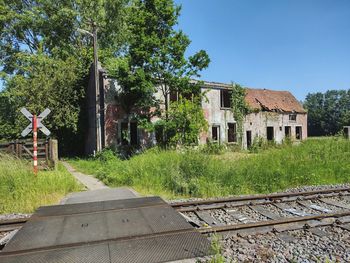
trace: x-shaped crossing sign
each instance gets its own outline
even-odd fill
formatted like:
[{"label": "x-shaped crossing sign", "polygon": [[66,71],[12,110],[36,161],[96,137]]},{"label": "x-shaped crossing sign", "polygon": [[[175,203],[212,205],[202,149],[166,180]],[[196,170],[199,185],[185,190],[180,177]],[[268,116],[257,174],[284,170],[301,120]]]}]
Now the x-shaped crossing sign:
[{"label": "x-shaped crossing sign", "polygon": [[[37,119],[37,128],[38,128],[46,135],[48,136],[52,133],[42,124],[42,120],[51,112],[50,109],[46,108],[41,114],[37,116],[36,121]],[[22,108],[21,111],[21,112],[31,123],[22,131],[21,135],[24,137],[26,136],[32,131],[33,127],[33,116],[26,108]]]}]

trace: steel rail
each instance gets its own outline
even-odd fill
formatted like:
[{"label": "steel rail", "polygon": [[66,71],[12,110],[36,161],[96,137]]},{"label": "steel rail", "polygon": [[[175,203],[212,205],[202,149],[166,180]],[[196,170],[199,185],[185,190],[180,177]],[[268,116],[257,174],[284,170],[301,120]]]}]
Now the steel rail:
[{"label": "steel rail", "polygon": [[[277,199],[288,197],[292,197],[316,195],[320,195],[330,193],[339,193],[343,192],[350,191],[350,187],[340,188],[328,189],[309,191],[304,192],[280,193],[269,194],[249,195],[234,197],[223,198],[215,199],[211,199],[183,202],[175,202],[170,205],[178,211],[189,212],[181,209],[188,208],[186,207],[196,210],[196,206],[203,205],[207,205],[225,203],[244,201],[267,200],[271,202]],[[224,205],[217,208],[223,208],[226,206]],[[208,209],[213,209],[212,207]]]},{"label": "steel rail", "polygon": [[245,229],[257,228],[261,227],[279,225],[293,223],[302,222],[312,220],[318,220],[326,218],[338,218],[348,216],[350,216],[350,211],[345,211],[347,212],[335,213],[323,214],[308,216],[299,217],[285,218],[274,220],[261,221],[253,223],[228,225],[224,226],[204,227],[198,228],[198,232],[199,231],[204,234],[212,233],[216,232],[220,232],[235,231]]},{"label": "steel rail", "polygon": [[18,218],[14,219],[10,219],[0,220],[0,232],[6,232],[14,230],[19,228],[23,226],[23,224],[27,222],[28,220],[28,218]]}]

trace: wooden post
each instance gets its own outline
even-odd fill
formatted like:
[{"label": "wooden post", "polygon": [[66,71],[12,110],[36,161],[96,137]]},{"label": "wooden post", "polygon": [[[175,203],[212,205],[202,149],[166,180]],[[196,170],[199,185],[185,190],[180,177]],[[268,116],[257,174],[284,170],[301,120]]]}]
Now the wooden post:
[{"label": "wooden post", "polygon": [[50,139],[49,142],[50,159],[51,164],[52,162],[52,166],[55,170],[57,169],[58,161],[58,141],[53,139]]}]

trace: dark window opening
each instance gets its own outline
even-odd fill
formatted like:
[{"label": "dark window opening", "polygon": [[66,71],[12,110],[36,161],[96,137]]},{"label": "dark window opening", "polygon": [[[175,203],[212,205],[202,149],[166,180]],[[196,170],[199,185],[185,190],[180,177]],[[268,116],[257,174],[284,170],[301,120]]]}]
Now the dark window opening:
[{"label": "dark window opening", "polygon": [[232,91],[230,90],[220,90],[220,94],[221,108],[231,108],[231,103]]},{"label": "dark window opening", "polygon": [[172,102],[176,102],[178,99],[178,92],[175,90],[176,91],[172,90],[170,92],[170,101]]},{"label": "dark window opening", "polygon": [[285,126],[285,137],[291,137],[291,127],[289,126]]},{"label": "dark window opening", "polygon": [[237,142],[236,126],[236,124],[234,123],[228,123],[228,142]]},{"label": "dark window opening", "polygon": [[344,127],[344,135],[346,139],[349,139],[349,128],[348,127]]},{"label": "dark window opening", "polygon": [[133,145],[138,145],[138,140],[137,127],[137,123],[135,122],[131,122],[130,125],[130,144]]},{"label": "dark window opening", "polygon": [[297,115],[295,114],[290,114],[289,116],[289,120],[292,121],[296,121],[296,119]]},{"label": "dark window opening", "polygon": [[270,141],[274,140],[274,128],[272,127],[267,127],[267,140]]},{"label": "dark window opening", "polygon": [[126,122],[122,122],[121,125],[121,144],[123,145],[127,145],[129,144],[128,127],[128,123]]},{"label": "dark window opening", "polygon": [[301,140],[302,138],[302,127],[298,127],[300,126],[296,127],[296,138],[297,140]]},{"label": "dark window opening", "polygon": [[252,135],[251,131],[246,131],[247,148],[249,149],[252,145]]},{"label": "dark window opening", "polygon": [[220,138],[220,130],[219,126],[212,126],[212,140],[218,142],[219,142]]}]

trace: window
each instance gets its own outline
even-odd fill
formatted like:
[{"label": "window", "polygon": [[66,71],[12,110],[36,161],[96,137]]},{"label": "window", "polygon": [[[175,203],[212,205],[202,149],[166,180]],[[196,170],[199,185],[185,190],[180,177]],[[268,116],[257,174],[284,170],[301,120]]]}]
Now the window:
[{"label": "window", "polygon": [[290,137],[291,135],[291,126],[285,126],[285,137]]},{"label": "window", "polygon": [[236,123],[228,123],[228,142],[237,142],[236,131]]},{"label": "window", "polygon": [[296,138],[297,140],[301,140],[302,138],[302,127],[298,126],[296,128]]},{"label": "window", "polygon": [[290,114],[289,116],[289,120],[292,121],[296,121],[296,119],[297,115],[295,114]]},{"label": "window", "polygon": [[170,101],[172,102],[176,102],[178,99],[178,92],[175,90],[171,90],[170,93]]},{"label": "window", "polygon": [[122,122],[121,125],[121,144],[124,145],[128,145],[129,140],[128,131],[128,123],[126,122]]},{"label": "window", "polygon": [[121,125],[121,135],[120,133],[121,143],[123,145],[138,145],[138,140],[137,123],[135,122],[130,122],[130,125],[128,125],[128,122],[122,122]]},{"label": "window", "polygon": [[267,127],[267,140],[270,141],[274,140],[274,128],[272,127]]},{"label": "window", "polygon": [[220,141],[220,127],[218,126],[212,126],[212,140],[218,142]]},{"label": "window", "polygon": [[220,94],[221,108],[231,108],[231,103],[232,91],[230,90],[220,90]]},{"label": "window", "polygon": [[138,145],[138,140],[137,127],[137,123],[135,122],[131,122],[130,125],[130,144],[133,145]]}]

